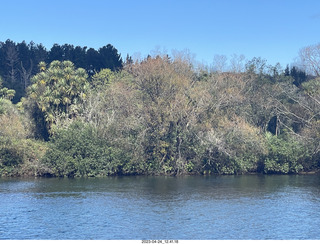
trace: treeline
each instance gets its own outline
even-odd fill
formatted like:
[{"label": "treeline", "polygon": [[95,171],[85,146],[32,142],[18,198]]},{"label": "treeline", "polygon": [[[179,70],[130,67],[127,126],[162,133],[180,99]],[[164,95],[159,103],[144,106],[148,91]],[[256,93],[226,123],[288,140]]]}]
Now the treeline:
[{"label": "treeline", "polygon": [[10,40],[4,42],[0,42],[0,75],[3,79],[3,85],[9,89],[13,89],[17,92],[12,102],[17,103],[22,97],[26,95],[26,89],[31,83],[31,77],[38,73],[38,64],[42,61],[48,63],[50,63],[55,60],[62,61],[68,60],[74,63],[78,67],[84,68],[91,76],[105,67],[114,71],[121,69],[123,65],[122,59],[116,48],[109,44],[96,50],[93,48],[74,46],[70,44],[58,45],[60,44],[54,44],[49,51],[41,44],[36,44],[33,42],[27,43],[24,41],[20,43],[16,43]]},{"label": "treeline", "polygon": [[308,75],[300,69],[293,67],[282,70],[279,65],[271,66],[259,57],[246,62],[242,71],[229,70],[228,72],[219,70],[197,69],[183,56],[171,57],[167,55],[149,56],[145,60],[124,63],[122,68],[117,70],[101,69],[93,74],[70,61],[39,62],[37,74],[32,77],[25,96],[16,105],[11,102],[13,90],[1,87],[0,112],[0,175],[67,176],[66,177],[149,174],[177,175],[182,174],[216,174],[273,173],[277,174],[298,173],[319,170],[320,163],[320,77],[314,74]]}]

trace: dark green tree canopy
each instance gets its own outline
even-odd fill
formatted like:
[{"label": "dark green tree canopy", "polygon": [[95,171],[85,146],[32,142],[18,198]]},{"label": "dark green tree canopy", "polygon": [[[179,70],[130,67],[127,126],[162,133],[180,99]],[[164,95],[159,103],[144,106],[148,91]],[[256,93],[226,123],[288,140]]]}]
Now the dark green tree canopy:
[{"label": "dark green tree canopy", "polygon": [[54,44],[49,51],[41,44],[35,44],[34,42],[26,43],[25,41],[18,43],[8,39],[4,42],[0,42],[0,75],[3,79],[3,86],[16,91],[13,103],[19,102],[21,98],[26,95],[26,89],[31,83],[31,77],[38,73],[38,69],[37,65],[42,61],[46,63],[50,63],[55,60],[60,61],[70,61],[74,64],[76,68],[82,68],[86,70],[90,76],[103,69],[107,68],[113,71],[121,69],[123,65],[122,59],[117,49],[110,44],[108,44],[96,50],[92,48],[77,46],[76,47],[71,44],[63,44],[65,45]]}]

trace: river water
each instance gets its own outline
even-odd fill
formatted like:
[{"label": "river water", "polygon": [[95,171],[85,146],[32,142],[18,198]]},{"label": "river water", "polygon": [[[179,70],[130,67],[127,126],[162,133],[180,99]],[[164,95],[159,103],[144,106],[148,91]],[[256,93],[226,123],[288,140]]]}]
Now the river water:
[{"label": "river water", "polygon": [[0,239],[139,239],[177,239],[181,240],[188,239],[213,240],[220,239],[320,239],[320,175],[245,175],[241,176],[195,176],[173,177],[152,177],[148,176],[77,179],[43,178],[37,179],[0,179]]}]

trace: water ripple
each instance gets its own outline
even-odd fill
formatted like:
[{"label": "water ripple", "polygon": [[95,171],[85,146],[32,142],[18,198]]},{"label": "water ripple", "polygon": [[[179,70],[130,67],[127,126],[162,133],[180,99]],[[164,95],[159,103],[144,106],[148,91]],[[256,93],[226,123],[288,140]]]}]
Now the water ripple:
[{"label": "water ripple", "polygon": [[224,177],[128,177],[93,179],[56,179],[0,180],[0,239],[210,239],[320,239],[318,228],[320,221],[320,199],[319,176],[228,176]]}]

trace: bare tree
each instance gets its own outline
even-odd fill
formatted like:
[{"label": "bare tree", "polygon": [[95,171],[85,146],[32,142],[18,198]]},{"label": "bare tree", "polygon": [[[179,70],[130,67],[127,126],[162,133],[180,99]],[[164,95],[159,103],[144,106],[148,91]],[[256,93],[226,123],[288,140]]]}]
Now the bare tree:
[{"label": "bare tree", "polygon": [[227,57],[224,55],[216,55],[218,54],[214,55],[213,62],[213,71],[216,72],[222,72],[226,71]]},{"label": "bare tree", "polygon": [[230,71],[233,72],[237,73],[244,72],[245,68],[244,60],[245,62],[245,57],[242,53],[241,55],[234,54],[231,56],[230,63]]},{"label": "bare tree", "polygon": [[32,74],[33,64],[32,60],[30,58],[30,67],[27,71],[24,67],[22,62],[20,63],[21,65],[21,70],[20,72],[21,76],[21,80],[24,85],[25,90],[30,83],[30,79]]},{"label": "bare tree", "polygon": [[18,53],[14,45],[15,44],[9,44],[6,51],[6,56],[7,64],[9,67],[9,71],[7,77],[9,81],[13,84],[16,82],[18,75],[18,70],[16,66],[17,66],[19,60]]},{"label": "bare tree", "polygon": [[320,76],[320,42],[319,44],[311,45],[303,48],[299,51],[299,55],[300,61],[303,67],[306,71],[306,72],[311,74],[313,75]]}]

